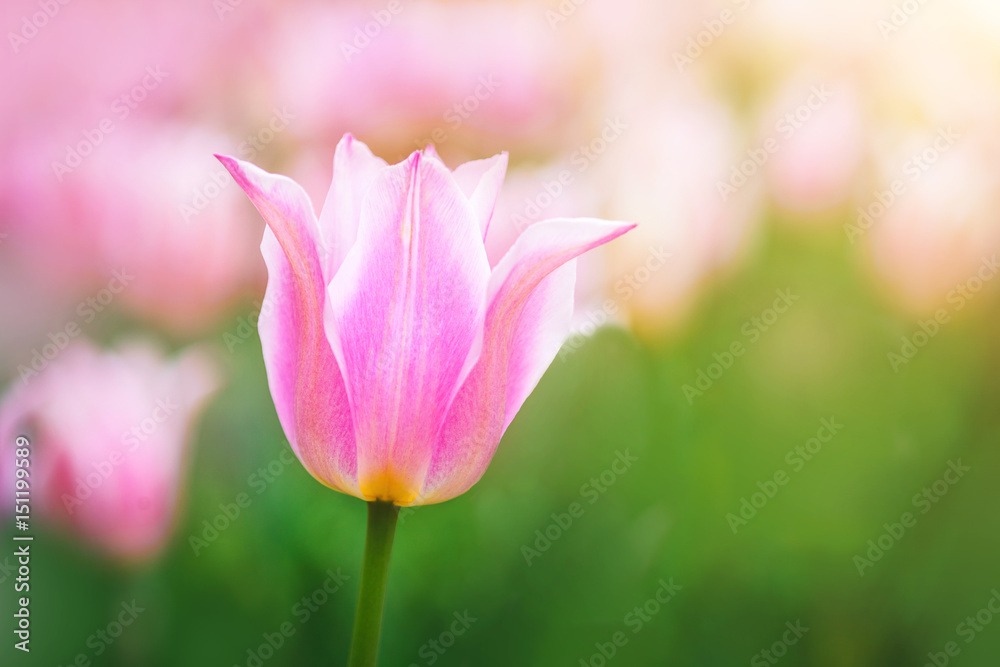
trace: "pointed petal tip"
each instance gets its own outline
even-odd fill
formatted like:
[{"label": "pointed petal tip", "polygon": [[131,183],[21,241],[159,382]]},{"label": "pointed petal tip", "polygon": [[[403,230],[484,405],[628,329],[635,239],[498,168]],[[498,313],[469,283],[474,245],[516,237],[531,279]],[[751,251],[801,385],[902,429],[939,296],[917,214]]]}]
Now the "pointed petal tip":
[{"label": "pointed petal tip", "polygon": [[405,166],[409,173],[411,179],[416,178],[420,171],[422,162],[426,162],[429,165],[437,164],[444,169],[447,170],[440,158],[425,157],[423,150],[417,150],[412,153],[404,160],[399,164]]},{"label": "pointed petal tip", "polygon": [[253,169],[259,169],[255,165],[227,155],[217,154],[213,154],[236,181],[245,191],[250,183],[250,175]]},{"label": "pointed petal tip", "polygon": [[217,153],[213,153],[213,157],[214,157],[224,166],[231,171],[238,163],[237,159],[229,156]]},{"label": "pointed petal tip", "polygon": [[607,230],[599,240],[589,247],[594,247],[606,244],[622,236],[638,226],[636,223],[613,220],[593,219],[593,222],[598,224]]},{"label": "pointed petal tip", "polygon": [[218,154],[213,154],[230,174],[241,188],[250,196],[252,187],[250,176],[246,167],[254,167],[250,163],[245,163],[238,159],[230,156]]},{"label": "pointed petal tip", "polygon": [[[506,151],[502,151],[495,156],[495,161],[493,169],[496,169],[501,175],[502,180],[506,176],[509,165],[509,153]],[[503,181],[501,180],[501,186]]]},{"label": "pointed petal tip", "polygon": [[604,242],[610,241],[630,231],[638,226],[637,223],[616,220],[594,219],[590,219],[594,222],[608,229],[609,233]]},{"label": "pointed petal tip", "polygon": [[352,133],[348,132],[343,135],[334,152],[339,152],[342,148],[349,151],[353,149],[355,144],[359,144],[366,146],[364,143],[359,141]]},{"label": "pointed petal tip", "polygon": [[598,232],[601,236],[597,245],[601,245],[617,238],[637,227],[637,223],[586,217],[588,218],[552,218],[540,221],[532,225],[528,229],[538,226],[542,228],[549,226],[561,226],[571,229],[579,229],[589,228]]},{"label": "pointed petal tip", "polygon": [[638,223],[616,221],[617,228],[607,240],[609,242],[617,238],[634,229],[638,226]]}]

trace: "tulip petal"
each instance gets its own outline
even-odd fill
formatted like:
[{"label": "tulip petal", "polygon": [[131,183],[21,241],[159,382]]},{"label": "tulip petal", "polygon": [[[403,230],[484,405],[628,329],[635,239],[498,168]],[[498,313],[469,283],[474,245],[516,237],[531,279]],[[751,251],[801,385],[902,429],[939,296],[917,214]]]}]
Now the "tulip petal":
[{"label": "tulip petal", "polygon": [[504,180],[508,163],[508,154],[504,152],[491,158],[466,162],[454,170],[453,174],[456,181],[463,192],[468,197],[481,230],[482,237],[485,238]]},{"label": "tulip petal", "polygon": [[369,148],[350,134],[345,134],[336,148],[331,185],[319,217],[319,230],[327,256],[323,258],[324,276],[331,277],[335,274],[347,253],[355,242],[363,202],[377,174],[388,165],[384,160],[373,155]]},{"label": "tulip petal", "polygon": [[324,291],[324,281],[320,263],[317,222],[311,203],[302,188],[290,179],[268,173],[250,164],[232,158],[217,156],[268,223],[260,248],[268,270],[269,278],[258,326],[269,385],[281,425],[294,451],[313,476],[334,489],[357,495],[356,452],[352,421],[343,378],[325,335],[322,319]]},{"label": "tulip petal", "polygon": [[491,274],[482,351],[477,363],[452,404],[433,455],[422,492],[414,504],[428,504],[447,500],[467,491],[484,473],[504,432],[557,353],[569,330],[572,314],[575,268],[573,258],[626,232],[635,225],[591,219],[559,219],[540,222],[526,229]]},{"label": "tulip petal", "polygon": [[443,165],[444,163],[433,144],[428,143],[423,150],[424,157],[429,157],[439,162]]},{"label": "tulip petal", "polygon": [[358,483],[364,498],[390,500],[405,506],[418,495],[446,411],[480,350],[489,266],[472,208],[442,163],[418,153],[379,174],[363,207],[357,241],[329,286],[326,317],[327,334],[344,374],[351,402],[358,445]]}]

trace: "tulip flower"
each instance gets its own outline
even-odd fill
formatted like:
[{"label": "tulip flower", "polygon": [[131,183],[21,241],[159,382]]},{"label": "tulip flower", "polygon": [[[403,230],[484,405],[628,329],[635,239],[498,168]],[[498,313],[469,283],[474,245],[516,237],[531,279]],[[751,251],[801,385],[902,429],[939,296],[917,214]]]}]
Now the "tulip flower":
[{"label": "tulip flower", "polygon": [[260,233],[233,214],[243,199],[225,172],[203,149],[205,144],[226,141],[218,134],[201,128],[171,123],[144,123],[138,120],[117,128],[113,136],[60,182],[52,174],[51,160],[38,145],[51,146],[49,139],[15,142],[12,160],[0,168],[0,206],[9,212],[2,224],[17,241],[18,262],[12,265],[13,279],[45,289],[43,303],[63,298],[71,304],[106,287],[114,272],[123,272],[131,277],[115,295],[114,304],[174,333],[188,336],[211,328],[249,290],[262,282],[262,273],[252,257]]},{"label": "tulip flower", "polygon": [[[269,67],[284,74],[266,81],[275,87],[268,94],[296,111],[295,132],[333,143],[349,128],[378,137],[379,143],[420,147],[427,141],[467,146],[500,140],[530,146],[533,153],[555,146],[563,134],[550,130],[571,118],[576,120],[582,105],[579,82],[591,80],[581,42],[554,38],[549,26],[538,19],[536,7],[506,2],[449,3],[399,3],[397,13],[387,6],[375,12],[363,2],[284,4],[273,20],[284,27],[269,41],[247,40]],[[344,90],[352,90],[351,104],[342,104]]]},{"label": "tulip flower", "polygon": [[369,501],[368,539],[350,665],[374,665],[389,556],[398,507],[440,503],[464,492],[480,479],[494,454],[501,436],[556,354],[569,329],[573,303],[575,257],[626,232],[633,225],[590,219],[556,219],[539,222],[524,230],[504,256],[491,267],[484,244],[506,168],[507,154],[470,162],[450,171],[430,148],[391,167],[348,134],[336,148],[331,188],[318,218],[304,190],[294,182],[230,157],[218,156],[267,222],[261,248],[269,274],[265,302],[271,306],[258,324],[269,385],[280,422],[297,456],[316,479],[334,489]]},{"label": "tulip flower", "polygon": [[[83,340],[74,341],[37,376],[13,388],[0,405],[0,437],[4,443],[13,443],[22,435],[30,442],[30,484],[33,515],[64,528],[112,556],[132,562],[152,556],[163,546],[173,524],[185,465],[188,436],[194,417],[218,383],[214,366],[201,349],[188,350],[169,362],[152,347],[134,342],[115,351],[100,351]],[[11,470],[5,467],[2,492],[10,497]]]},{"label": "tulip flower", "polygon": [[[892,181],[887,180],[868,204],[858,209],[857,219],[845,228],[851,240],[866,236],[875,272],[904,307],[912,313],[927,316],[944,306],[960,310],[971,295],[965,287],[969,280],[978,281],[992,277],[991,259],[1000,248],[1000,231],[996,223],[996,212],[1000,206],[1000,177],[986,165],[995,164],[997,154],[978,145],[960,144],[951,147],[920,175],[919,187],[907,183],[909,190],[899,194],[891,193]],[[926,146],[926,139],[921,135],[906,148],[899,150],[900,157],[889,163],[901,164]],[[937,146],[944,146],[948,135],[939,133]],[[896,199],[884,206],[876,197],[888,202],[887,192]]]},{"label": "tulip flower", "polygon": [[723,104],[700,90],[677,86],[669,95],[643,105],[644,112],[629,118],[630,126],[608,158],[594,168],[605,174],[611,215],[650,221],[621,242],[609,256],[607,270],[608,298],[613,298],[635,333],[646,341],[658,341],[686,320],[709,282],[738,263],[760,220],[760,183],[752,180],[730,181],[741,148],[737,120]]}]

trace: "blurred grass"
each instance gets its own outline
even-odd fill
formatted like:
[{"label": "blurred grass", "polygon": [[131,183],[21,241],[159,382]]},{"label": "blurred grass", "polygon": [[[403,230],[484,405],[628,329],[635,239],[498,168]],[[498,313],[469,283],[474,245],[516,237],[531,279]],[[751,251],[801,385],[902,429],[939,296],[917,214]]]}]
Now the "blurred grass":
[{"label": "blurred grass", "polygon": [[[991,667],[1000,653],[1000,618],[967,644],[955,634],[957,624],[984,607],[997,580],[1000,547],[998,417],[1000,355],[995,344],[1000,318],[994,289],[949,323],[911,362],[895,374],[885,356],[916,328],[913,320],[890,309],[871,286],[862,261],[839,233],[803,233],[775,227],[762,239],[749,264],[711,291],[690,326],[672,341],[648,347],[616,328],[602,331],[566,360],[555,362],[508,431],[484,479],[462,498],[405,515],[397,533],[380,665],[449,665],[578,665],[621,629],[629,639],[611,661],[624,665],[742,665],[781,638],[788,621],[811,629],[780,661],[786,665],[917,665],[950,641],[959,642],[961,665]],[[248,654],[287,621],[296,631],[263,665],[341,664],[346,661],[364,530],[364,503],[321,487],[294,461],[262,489],[250,477],[278,459],[285,445],[267,389],[256,335],[227,357],[231,381],[203,418],[191,467],[190,486],[174,540],[160,562],[140,572],[123,572],[54,535],[39,536],[33,563],[34,664],[65,665],[84,652],[95,664],[248,665]],[[911,497],[939,478],[957,457],[973,468],[875,564],[860,577],[852,559],[912,506]],[[682,389],[736,340],[748,343],[740,329],[787,287],[801,298],[702,396],[689,403]],[[111,621],[122,601],[134,598],[149,609],[98,659],[87,645],[88,636]],[[791,480],[734,536],[725,517],[782,468]],[[188,540],[241,493],[249,494],[251,505],[195,557]],[[785,462],[786,452],[806,442],[829,416],[845,428],[797,473]],[[670,578],[684,588],[635,635],[623,619]],[[585,512],[528,566],[522,551],[575,501]],[[610,468],[619,450],[639,458],[591,505],[580,487]],[[339,568],[351,578],[302,624],[301,602]],[[428,646],[465,610],[477,621],[441,655]]]}]

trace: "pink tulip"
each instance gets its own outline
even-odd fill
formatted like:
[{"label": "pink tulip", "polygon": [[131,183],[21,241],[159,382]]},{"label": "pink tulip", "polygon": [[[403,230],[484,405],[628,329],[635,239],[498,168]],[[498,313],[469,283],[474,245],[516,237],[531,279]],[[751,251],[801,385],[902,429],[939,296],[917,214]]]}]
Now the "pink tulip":
[{"label": "pink tulip", "polygon": [[[635,334],[649,341],[657,341],[678,328],[692,312],[699,296],[714,277],[732,269],[742,256],[759,223],[761,182],[753,179],[734,181],[733,171],[745,157],[736,120],[726,107],[700,90],[678,88],[670,95],[643,104],[643,111],[629,118],[630,128],[609,151],[609,156],[594,167],[606,176],[611,214],[617,217],[642,220],[644,224],[608,255],[608,295],[628,320]],[[738,183],[732,191],[720,192],[720,185]]]},{"label": "pink tulip", "polygon": [[465,492],[483,475],[505,430],[554,357],[568,332],[572,311],[576,256],[626,232],[634,225],[591,219],[553,219],[530,226],[494,266],[488,261],[484,242],[507,165],[506,154],[467,163],[450,172],[432,150],[417,152],[391,167],[348,134],[337,147],[332,185],[318,219],[304,190],[296,183],[230,157],[219,157],[268,223],[261,249],[270,274],[265,299],[276,306],[258,323],[266,369],[279,420],[296,454],[314,477],[331,488],[368,500],[386,500],[402,506],[441,502]]},{"label": "pink tulip", "polygon": [[[376,5],[361,2],[315,3],[283,8],[272,19],[276,28],[268,31],[259,48],[264,66],[274,69],[272,97],[283,100],[298,116],[294,132],[332,144],[349,128],[378,138],[379,144],[407,152],[429,141],[449,148],[500,140],[522,143],[536,151],[550,145],[580,106],[574,83],[583,79],[581,44],[559,38],[542,19],[544,11],[533,6],[499,2],[454,3],[402,2]],[[353,90],[349,104],[342,93]]]},{"label": "pink tulip", "polygon": [[[0,405],[0,433],[6,448],[21,434],[30,439],[30,484],[32,515],[64,526],[108,553],[129,560],[151,555],[165,542],[174,519],[187,450],[188,432],[195,415],[218,384],[214,367],[200,350],[187,351],[169,362],[150,346],[134,343],[117,351],[101,352],[82,340],[73,343],[43,371],[28,383],[16,385]],[[5,466],[0,490],[5,498],[10,498],[11,471]],[[6,460],[12,452],[3,451]]]},{"label": "pink tulip", "polygon": [[866,130],[861,98],[853,83],[804,85],[798,81],[788,86],[773,105],[757,145],[762,146],[769,140],[775,142],[776,150],[766,164],[768,186],[773,197],[780,206],[794,214],[797,221],[810,221],[850,201],[857,187],[858,175],[865,159]]},{"label": "pink tulip", "polygon": [[263,281],[259,265],[249,257],[258,233],[234,215],[243,198],[222,168],[203,151],[204,145],[227,141],[222,135],[200,127],[170,123],[144,123],[137,120],[115,130],[85,161],[58,181],[50,164],[63,158],[51,143],[35,137],[35,145],[15,144],[14,159],[0,169],[0,207],[9,215],[0,224],[0,230],[9,229],[9,248],[0,247],[0,253],[15,254],[17,283],[38,283],[48,302],[86,299],[105,287],[116,271],[131,276],[113,302],[176,334],[190,335],[210,329],[253,286]]},{"label": "pink tulip", "polygon": [[[1000,247],[1000,230],[996,222],[996,212],[1000,207],[1000,179],[991,165],[996,164],[997,154],[980,146],[959,143],[943,154],[918,177],[914,171],[904,177],[894,177],[906,190],[893,196],[890,183],[878,188],[878,196],[890,204],[884,207],[876,197],[863,209],[870,226],[866,233],[875,270],[897,299],[911,312],[927,315],[942,307],[952,309],[961,300],[964,307],[966,283],[992,279],[991,263]],[[913,143],[917,148],[904,149],[894,163],[900,164],[926,146],[926,138],[922,137]],[[856,222],[853,233],[861,233],[861,222]],[[884,193],[894,197],[891,201]]]}]

